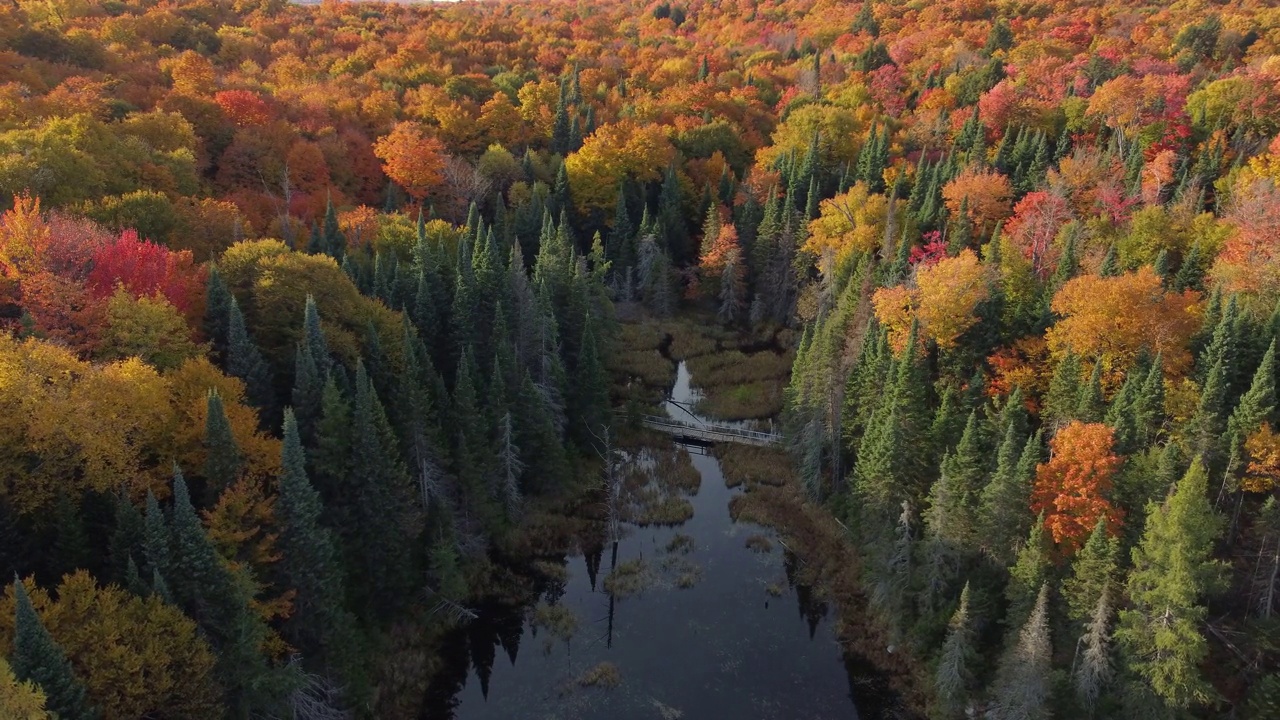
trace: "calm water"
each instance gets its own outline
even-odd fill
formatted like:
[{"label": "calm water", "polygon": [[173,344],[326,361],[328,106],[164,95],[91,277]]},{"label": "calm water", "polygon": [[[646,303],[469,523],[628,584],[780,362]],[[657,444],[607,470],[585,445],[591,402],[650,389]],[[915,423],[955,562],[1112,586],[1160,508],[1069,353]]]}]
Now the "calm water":
[{"label": "calm water", "polygon": [[[463,720],[569,718],[598,719],[744,718],[802,720],[859,718],[855,695],[866,717],[877,717],[882,699],[866,669],[844,656],[834,637],[829,609],[791,579],[797,562],[768,529],[729,518],[729,500],[741,490],[726,488],[718,462],[697,448],[686,448],[702,482],[692,501],[694,517],[676,528],[628,527],[617,546],[565,556],[567,580],[544,591],[542,602],[563,605],[577,617],[578,629],[568,643],[531,624],[532,608],[482,608],[480,619],[452,636],[446,650],[451,663],[446,682],[439,682],[427,717]],[[643,559],[652,578],[639,593],[613,600],[604,589],[604,581],[614,566]],[[621,683],[611,688],[581,686],[576,680],[603,660],[617,666]],[[682,364],[675,400],[689,400],[689,384]],[[767,538],[772,549],[762,553],[747,547],[748,537]],[[668,549],[677,534],[692,537],[692,550]]]}]

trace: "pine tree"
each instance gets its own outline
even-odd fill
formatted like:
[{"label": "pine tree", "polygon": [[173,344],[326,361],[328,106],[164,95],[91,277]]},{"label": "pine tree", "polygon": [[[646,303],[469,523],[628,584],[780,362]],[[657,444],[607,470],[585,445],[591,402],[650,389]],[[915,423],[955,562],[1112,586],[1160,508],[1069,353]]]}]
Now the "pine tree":
[{"label": "pine tree", "polygon": [[162,574],[168,574],[172,569],[174,562],[173,552],[167,520],[153,493],[148,491],[145,504],[144,548],[147,569]]},{"label": "pine tree", "polygon": [[1021,625],[1032,611],[1038,589],[1046,582],[1050,565],[1049,549],[1044,529],[1044,519],[1042,515],[1033,526],[1026,544],[1019,550],[1015,564],[1009,569],[1010,577],[1006,592],[1008,607],[1005,620],[1006,627],[1016,627]]},{"label": "pine tree", "polygon": [[78,678],[64,651],[49,633],[33,606],[23,583],[14,579],[15,619],[13,640],[12,671],[17,680],[34,683],[45,693],[46,708],[60,720],[95,720],[100,714],[89,703],[83,682]]},{"label": "pine tree", "polygon": [[226,354],[225,365],[227,373],[244,381],[249,400],[258,408],[265,409],[272,407],[274,399],[270,370],[259,349],[250,336],[246,327],[244,317],[233,296],[229,305],[228,336],[228,349]]},{"label": "pine tree", "polygon": [[507,410],[498,422],[497,465],[499,472],[497,494],[502,503],[509,522],[519,517],[523,503],[520,481],[526,466],[521,456],[521,449],[516,443],[512,413]]},{"label": "pine tree", "polygon": [[291,394],[293,405],[296,411],[300,434],[304,439],[304,443],[310,445],[313,439],[315,426],[320,420],[323,396],[324,380],[306,341],[300,341],[295,348],[294,383]]},{"label": "pine tree", "polygon": [[284,697],[295,685],[296,679],[290,669],[273,667],[263,654],[263,645],[268,633],[265,623],[251,606],[245,583],[234,577],[218,556],[190,500],[189,492],[182,474],[175,469],[173,488],[174,502],[170,527],[173,556],[170,573],[163,574],[171,580],[169,588],[175,599],[185,612],[196,621],[217,652],[216,674],[226,693],[226,703],[232,717],[246,718],[278,709]]},{"label": "pine tree", "polygon": [[1045,418],[1056,425],[1064,425],[1074,418],[1079,407],[1081,370],[1078,357],[1069,350],[1056,365],[1045,401],[1044,414]]},{"label": "pine tree", "polygon": [[206,286],[206,302],[204,316],[204,330],[211,343],[213,357],[225,359],[228,340],[228,325],[233,297],[225,284],[215,263],[210,263]]},{"label": "pine tree", "polygon": [[1067,603],[1069,617],[1078,622],[1084,622],[1095,611],[1098,600],[1109,588],[1113,581],[1117,569],[1116,558],[1119,549],[1117,541],[1109,536],[1105,518],[1100,518],[1097,526],[1072,562],[1072,575],[1063,583],[1062,594]]},{"label": "pine tree", "polygon": [[1222,437],[1226,424],[1226,360],[1219,356],[1210,368],[1203,385],[1195,413],[1192,417],[1188,426],[1192,452],[1200,456],[1205,463],[1216,467],[1222,451]]},{"label": "pine tree", "polygon": [[561,97],[556,107],[554,118],[551,145],[552,152],[561,155],[567,155],[571,150],[571,128],[566,99],[562,93]]},{"label": "pine tree", "polygon": [[996,720],[1046,720],[1051,717],[1050,698],[1051,647],[1049,631],[1048,610],[1049,587],[1047,582],[1040,585],[1029,614],[1014,644],[1001,661],[992,691],[993,706],[987,716]]},{"label": "pine tree", "polygon": [[982,490],[978,515],[979,538],[987,554],[1003,567],[1014,562],[1016,546],[1028,535],[1031,518],[1028,510],[1032,477],[1040,456],[1040,435],[1033,435],[1020,444],[1015,428],[1010,427],[997,452],[997,467],[986,487]]},{"label": "pine tree", "polygon": [[972,534],[976,529],[976,520],[974,516],[987,466],[982,445],[982,434],[978,424],[976,412],[971,412],[954,452],[942,462],[941,469],[943,474],[951,476],[958,492],[956,509],[962,513],[964,531],[954,539],[966,545],[973,539]]},{"label": "pine tree", "polygon": [[1141,676],[1170,708],[1184,709],[1209,701],[1215,693],[1199,668],[1208,653],[1208,644],[1200,629],[1208,613],[1203,600],[1221,586],[1223,565],[1212,558],[1214,544],[1220,533],[1222,521],[1214,512],[1207,497],[1208,476],[1204,464],[1197,459],[1162,505],[1148,516],[1141,543],[1132,552],[1133,569],[1127,578],[1131,608],[1121,612],[1116,638],[1127,658],[1129,667]]},{"label": "pine tree", "polygon": [[945,718],[962,718],[974,678],[974,671],[979,659],[973,622],[970,618],[970,585],[967,581],[960,596],[960,603],[949,623],[946,638],[939,653],[935,675],[935,692],[939,702],[940,717]]},{"label": "pine tree", "polygon": [[396,441],[382,406],[362,362],[357,361],[351,422],[346,431],[350,434],[350,452],[345,489],[343,534],[347,541],[352,593],[366,620],[393,617],[396,610],[405,603],[412,584],[413,549],[406,531],[409,485],[405,469],[400,459]]},{"label": "pine tree", "polygon": [[59,491],[52,518],[55,528],[54,541],[52,547],[52,559],[62,575],[88,566],[93,558],[83,516],[80,507],[72,498],[69,490]]},{"label": "pine tree", "polygon": [[1135,447],[1146,447],[1154,442],[1164,422],[1165,414],[1163,364],[1162,356],[1158,354],[1148,372],[1140,389],[1134,397],[1131,412],[1133,419],[1135,434],[1134,439]]},{"label": "pine tree", "polygon": [[205,506],[213,506],[223,491],[234,483],[239,476],[244,464],[244,458],[234,437],[219,393],[211,388],[206,394],[206,402],[207,412],[204,439],[206,458],[203,472],[205,483]]},{"label": "pine tree", "polygon": [[596,438],[601,437],[603,428],[610,424],[609,415],[610,408],[608,390],[608,378],[598,351],[595,333],[589,324],[582,337],[580,353],[574,375],[573,390],[570,397],[575,400],[569,414],[577,428],[577,436],[583,447],[594,447],[597,443]]},{"label": "pine tree", "polygon": [[281,586],[295,589],[294,612],[289,616],[284,629],[285,638],[302,653],[309,665],[319,669],[330,667],[352,649],[352,623],[344,608],[344,584],[332,535],[321,523],[322,500],[307,478],[304,452],[295,415],[287,408],[284,415],[282,458],[278,497],[274,507],[279,529],[279,540]]},{"label": "pine tree", "polygon": [[1101,384],[1102,362],[1096,360],[1088,383],[1081,387],[1076,410],[1075,418],[1086,423],[1093,423],[1100,422],[1103,418],[1105,407]]},{"label": "pine tree", "polygon": [[1276,344],[1274,338],[1255,372],[1250,388],[1240,399],[1227,424],[1227,431],[1231,445],[1230,450],[1237,451],[1247,437],[1259,428],[1264,421],[1268,421],[1274,411],[1276,402],[1275,385],[1275,358]]},{"label": "pine tree", "polygon": [[1099,275],[1103,277],[1115,277],[1121,275],[1121,270],[1119,266],[1118,253],[1116,244],[1112,243],[1105,254],[1098,271]]},{"label": "pine tree", "polygon": [[113,496],[114,514],[112,531],[109,540],[108,557],[110,561],[111,578],[128,587],[124,580],[129,562],[134,562],[134,554],[141,558],[145,548],[146,536],[146,526],[142,515],[125,492]]},{"label": "pine tree", "polygon": [[346,255],[346,239],[339,226],[335,209],[330,195],[327,200],[326,209],[323,225],[323,235],[324,251],[336,259],[340,260]]},{"label": "pine tree", "polygon": [[309,454],[311,471],[310,475],[326,506],[336,510],[341,504],[350,461],[351,427],[351,405],[337,385],[335,374],[328,378],[323,391],[320,420],[317,424]]}]

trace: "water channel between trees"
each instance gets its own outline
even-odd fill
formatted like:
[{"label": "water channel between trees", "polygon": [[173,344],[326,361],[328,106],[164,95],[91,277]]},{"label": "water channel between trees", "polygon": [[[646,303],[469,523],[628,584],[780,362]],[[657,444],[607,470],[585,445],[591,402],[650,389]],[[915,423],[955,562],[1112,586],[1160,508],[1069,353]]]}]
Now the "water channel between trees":
[{"label": "water channel between trees", "polygon": [[[700,447],[682,447],[701,479],[696,491],[689,495],[693,516],[675,527],[625,525],[620,542],[590,550],[572,550],[566,555],[563,579],[545,590],[537,607],[480,608],[478,619],[455,633],[446,649],[454,686],[430,703],[427,716],[462,720],[570,718],[606,719],[743,718],[803,720],[859,718],[854,698],[859,681],[855,666],[846,660],[834,635],[832,611],[794,578],[799,561],[772,530],[730,518],[730,500],[743,489],[727,487],[718,461]],[[667,412],[687,422],[697,393],[682,362]]]}]

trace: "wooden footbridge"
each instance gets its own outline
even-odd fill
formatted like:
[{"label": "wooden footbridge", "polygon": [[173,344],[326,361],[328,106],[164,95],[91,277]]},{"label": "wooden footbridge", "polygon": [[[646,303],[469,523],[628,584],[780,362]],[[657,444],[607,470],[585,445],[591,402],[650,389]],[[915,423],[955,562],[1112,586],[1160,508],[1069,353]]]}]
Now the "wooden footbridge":
[{"label": "wooden footbridge", "polygon": [[646,415],[641,418],[645,427],[672,435],[679,441],[691,442],[700,444],[733,443],[760,446],[775,445],[783,440],[782,434],[749,430],[731,426],[706,423],[695,423],[677,420],[669,417]]}]

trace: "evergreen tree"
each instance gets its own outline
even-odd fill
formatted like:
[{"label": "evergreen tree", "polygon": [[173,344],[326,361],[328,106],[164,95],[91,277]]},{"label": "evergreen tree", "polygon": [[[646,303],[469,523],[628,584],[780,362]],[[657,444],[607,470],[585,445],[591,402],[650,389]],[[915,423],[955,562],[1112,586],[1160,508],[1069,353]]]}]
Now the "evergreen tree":
[{"label": "evergreen tree", "polygon": [[1161,355],[1157,355],[1132,403],[1131,412],[1133,419],[1135,435],[1134,439],[1135,447],[1146,447],[1153,443],[1164,422],[1165,413],[1163,360]]},{"label": "evergreen tree", "polygon": [[1208,653],[1208,644],[1200,629],[1207,615],[1204,599],[1221,586],[1222,564],[1212,558],[1213,547],[1221,529],[1221,521],[1214,512],[1207,497],[1208,476],[1204,464],[1197,459],[1164,503],[1149,514],[1140,544],[1132,552],[1133,569],[1127,578],[1131,609],[1122,610],[1116,638],[1127,659],[1127,666],[1147,681],[1155,693],[1172,709],[1184,709],[1209,701],[1215,693],[1201,672],[1200,666]]},{"label": "evergreen tree", "polygon": [[987,554],[1003,567],[1014,562],[1016,547],[1028,534],[1031,518],[1028,510],[1032,477],[1040,456],[1040,435],[1033,435],[1020,444],[1015,428],[1010,426],[998,450],[996,470],[981,494],[978,515],[979,538]]},{"label": "evergreen tree", "polygon": [[962,718],[968,700],[979,658],[976,646],[977,640],[973,622],[970,617],[970,585],[967,581],[960,596],[960,603],[949,623],[946,638],[940,651],[934,676],[935,692],[939,702],[939,711],[942,718]]},{"label": "evergreen tree", "polygon": [[34,683],[44,692],[47,709],[60,720],[94,720],[100,716],[87,699],[84,684],[77,676],[64,651],[49,633],[33,606],[23,583],[14,579],[15,613],[12,664],[13,675],[19,680]]},{"label": "evergreen tree", "polygon": [[1050,696],[1051,646],[1049,631],[1048,606],[1049,587],[1047,582],[1041,584],[1034,594],[1034,603],[1015,643],[1001,660],[992,692],[993,705],[987,716],[996,720],[1046,720],[1051,717]]},{"label": "evergreen tree", "polygon": [[1226,424],[1226,366],[1227,362],[1225,358],[1219,357],[1214,361],[1205,379],[1195,413],[1190,420],[1188,428],[1193,453],[1199,455],[1205,463],[1215,467],[1220,458],[1222,446],[1222,437]]},{"label": "evergreen tree", "polygon": [[1036,593],[1046,582],[1050,566],[1050,553],[1047,539],[1045,533],[1043,513],[1033,526],[1026,544],[1019,550],[1015,564],[1009,569],[1010,577],[1006,592],[1008,607],[1005,620],[1006,627],[1018,627],[1029,617],[1036,601]]},{"label": "evergreen tree", "polygon": [[290,670],[271,666],[263,654],[263,645],[269,629],[251,606],[245,583],[234,577],[218,556],[191,502],[187,486],[180,472],[175,470],[173,491],[174,503],[170,530],[173,553],[169,589],[183,610],[196,621],[217,652],[217,676],[225,691],[228,710],[233,717],[246,718],[278,709],[284,697],[295,685],[296,679]]},{"label": "evergreen tree", "polygon": [[301,342],[305,343],[321,377],[321,383],[327,377],[332,368],[332,362],[328,346],[321,323],[318,309],[314,296],[308,293],[304,308],[303,338]]},{"label": "evergreen tree", "polygon": [[326,210],[323,223],[323,240],[324,252],[340,261],[346,255],[346,239],[339,227],[335,208],[331,196],[327,198]]},{"label": "evergreen tree", "polygon": [[570,410],[570,416],[577,428],[577,436],[583,447],[595,447],[598,443],[597,438],[602,437],[604,428],[610,424],[609,413],[608,377],[598,351],[595,333],[588,323],[582,338],[578,361],[574,375],[573,390],[570,397],[575,400]]},{"label": "evergreen tree", "polygon": [[561,155],[567,155],[571,150],[571,126],[566,99],[562,93],[561,97],[556,107],[555,111],[551,143],[551,152]]},{"label": "evergreen tree", "polygon": [[213,506],[222,492],[233,484],[239,476],[244,463],[244,458],[234,437],[219,393],[211,388],[206,394],[206,404],[207,410],[204,439],[206,458],[204,467],[205,493],[205,506]]},{"label": "evergreen tree", "polygon": [[295,416],[289,408],[284,413],[282,460],[278,499],[274,506],[279,528],[280,571],[281,585],[296,590],[292,613],[287,620],[284,630],[285,638],[303,654],[304,661],[318,669],[330,668],[352,650],[353,632],[351,620],[344,608],[344,584],[332,535],[321,523],[322,501],[307,477],[304,452]]},{"label": "evergreen tree", "polygon": [[227,373],[245,382],[246,393],[251,403],[261,409],[268,409],[273,406],[274,394],[270,370],[259,349],[250,336],[246,327],[244,317],[233,296],[229,305],[228,336],[228,348],[225,360]]},{"label": "evergreen tree", "polygon": [[145,508],[144,545],[146,565],[154,573],[167,574],[172,570],[174,563],[173,550],[167,520],[153,493],[148,491]]},{"label": "evergreen tree", "polygon": [[1240,399],[1227,424],[1227,431],[1231,445],[1230,451],[1239,452],[1245,439],[1260,427],[1263,422],[1270,419],[1276,405],[1275,382],[1275,358],[1276,344],[1273,338],[1255,373],[1250,388]]},{"label": "evergreen tree", "polygon": [[343,492],[343,534],[349,554],[349,575],[356,604],[366,620],[394,617],[395,611],[405,603],[412,584],[412,537],[407,533],[409,484],[390,425],[363,363],[357,360],[351,423],[344,431],[350,434],[350,452]]},{"label": "evergreen tree", "polygon": [[204,316],[204,331],[211,344],[213,357],[225,360],[227,350],[229,323],[231,308],[234,299],[222,278],[216,263],[210,263],[206,285],[206,302]]},{"label": "evergreen tree", "polygon": [[946,456],[941,463],[941,478],[933,487],[939,492],[934,496],[931,517],[936,513],[938,534],[957,550],[966,550],[974,544],[977,527],[976,509],[985,471],[984,453],[982,448],[976,413],[971,412],[964,429],[961,439],[954,452]]},{"label": "evergreen tree", "polygon": [[111,577],[120,584],[127,587],[125,580],[128,564],[134,562],[134,554],[142,557],[141,553],[145,551],[146,535],[146,527],[143,516],[125,492],[113,496],[114,514],[111,534],[109,539],[108,556],[110,563]]},{"label": "evergreen tree", "polygon": [[1121,270],[1119,266],[1118,253],[1116,244],[1112,243],[1105,254],[1098,271],[1100,276],[1105,277],[1115,277],[1121,274]]},{"label": "evergreen tree", "polygon": [[316,425],[320,419],[322,408],[324,381],[308,345],[305,341],[300,341],[295,348],[294,383],[291,394],[293,405],[296,411],[300,434],[308,446],[312,442]]},{"label": "evergreen tree", "polygon": [[1100,360],[1094,361],[1094,367],[1088,383],[1081,387],[1075,415],[1076,419],[1086,423],[1093,423],[1100,422],[1103,418],[1105,407],[1101,385],[1102,364]]},{"label": "evergreen tree", "polygon": [[1045,419],[1058,426],[1065,425],[1075,418],[1079,407],[1081,370],[1078,357],[1069,350],[1058,363],[1055,368],[1045,400],[1044,413]]},{"label": "evergreen tree", "polygon": [[554,418],[554,412],[545,393],[541,391],[527,371],[522,380],[517,401],[519,422],[516,435],[518,446],[524,450],[524,457],[529,459],[523,478],[522,488],[527,492],[541,492],[557,486],[566,478],[568,471],[567,461]]},{"label": "evergreen tree", "polygon": [[1087,541],[1073,560],[1071,577],[1063,583],[1062,594],[1067,604],[1069,617],[1078,622],[1085,622],[1095,610],[1099,599],[1110,587],[1117,569],[1116,558],[1119,549],[1117,541],[1109,536],[1105,516],[1099,522]]},{"label": "evergreen tree", "polygon": [[687,257],[689,251],[688,232],[684,217],[682,195],[675,165],[670,165],[667,170],[662,183],[659,197],[658,220],[661,230],[662,242],[674,261],[679,262]]}]

